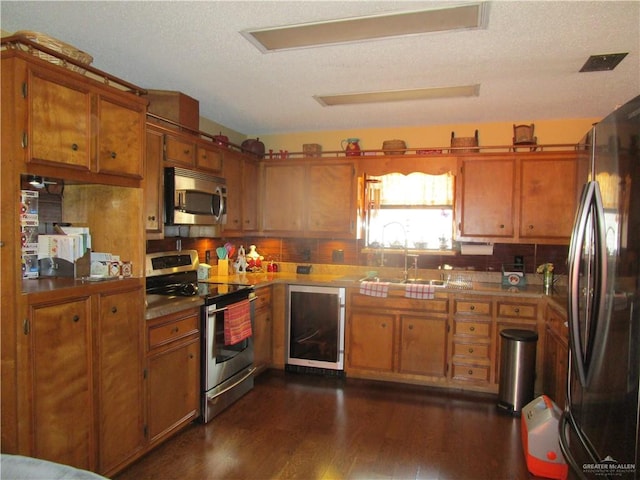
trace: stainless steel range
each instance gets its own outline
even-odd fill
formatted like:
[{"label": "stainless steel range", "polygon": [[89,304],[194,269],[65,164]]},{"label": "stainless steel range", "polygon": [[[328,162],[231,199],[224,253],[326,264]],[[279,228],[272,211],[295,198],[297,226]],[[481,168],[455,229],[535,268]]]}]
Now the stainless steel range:
[{"label": "stainless steel range", "polygon": [[[178,309],[185,308],[185,304],[196,302],[201,305],[201,354],[201,421],[206,423],[227,407],[253,388],[255,367],[253,365],[253,340],[252,329],[254,325],[254,304],[255,294],[252,286],[221,283],[198,280],[198,255],[195,249],[148,254],[146,261],[146,291],[147,309],[159,309],[164,313],[170,313]],[[251,327],[243,331],[246,338],[238,339],[229,338],[229,327],[225,339],[225,316],[230,323],[229,312],[242,311],[247,308]]]}]

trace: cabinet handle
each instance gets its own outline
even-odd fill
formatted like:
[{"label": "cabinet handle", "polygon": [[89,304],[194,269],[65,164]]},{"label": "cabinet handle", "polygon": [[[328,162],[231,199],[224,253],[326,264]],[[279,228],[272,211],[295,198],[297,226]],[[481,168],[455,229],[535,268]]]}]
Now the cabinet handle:
[{"label": "cabinet handle", "polygon": [[473,326],[471,326],[469,330],[472,332],[475,331],[475,327]]},{"label": "cabinet handle", "polygon": [[113,151],[110,153],[110,157],[113,159],[115,159],[117,155],[115,151]]},{"label": "cabinet handle", "polygon": [[499,228],[504,229],[505,227],[505,225],[504,224],[500,224],[499,227]]},{"label": "cabinet handle", "polygon": [[188,149],[184,150],[184,154],[187,155],[191,154],[190,153],[190,151],[191,150]]},{"label": "cabinet handle", "polygon": [[148,216],[148,220],[151,221],[155,221],[156,217],[154,216]]},{"label": "cabinet handle", "polygon": [[468,372],[469,375],[473,375],[473,370],[471,369],[469,369]]},{"label": "cabinet handle", "polygon": [[470,308],[471,311],[475,310],[475,306],[473,305],[471,305]]},{"label": "cabinet handle", "polygon": [[519,308],[515,308],[515,311],[514,309],[515,313],[519,313],[520,312]]},{"label": "cabinet handle", "polygon": [[178,333],[179,331],[179,327],[175,327],[172,329],[172,333]]},{"label": "cabinet handle", "polygon": [[413,328],[413,325],[409,325],[408,328],[410,330],[414,329]]},{"label": "cabinet handle", "polygon": [[383,323],[381,324],[382,328],[386,328],[386,323]]},{"label": "cabinet handle", "polygon": [[117,307],[115,306],[113,306],[111,310],[111,312],[115,314],[116,312],[117,314]]},{"label": "cabinet handle", "polygon": [[72,317],[72,321],[75,323],[77,323],[80,319],[79,314],[78,316],[77,314]]},{"label": "cabinet handle", "polygon": [[534,226],[532,225],[530,225],[528,226],[529,230],[533,230],[534,228]]},{"label": "cabinet handle", "polygon": [[71,146],[71,148],[73,151],[77,151],[79,148],[77,144],[75,143],[74,142]]},{"label": "cabinet handle", "polygon": [[469,348],[468,351],[469,353],[473,353],[474,351],[474,349],[473,348]]},{"label": "cabinet handle", "polygon": [[193,359],[194,357],[194,355],[193,354],[189,354],[189,359]]}]

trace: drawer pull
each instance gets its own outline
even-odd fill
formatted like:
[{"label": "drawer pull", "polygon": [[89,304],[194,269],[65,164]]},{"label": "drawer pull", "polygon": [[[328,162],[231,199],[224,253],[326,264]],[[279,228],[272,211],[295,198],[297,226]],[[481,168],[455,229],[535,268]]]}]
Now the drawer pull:
[{"label": "drawer pull", "polygon": [[110,157],[113,159],[115,159],[117,156],[116,152],[114,151],[113,150],[110,154]]},{"label": "drawer pull", "polygon": [[475,305],[471,305],[470,308],[471,311],[475,310]]},{"label": "drawer pull", "polygon": [[473,353],[474,351],[474,349],[473,348],[469,348],[468,351],[469,353]]},{"label": "drawer pull", "polygon": [[472,325],[469,329],[471,332],[475,331],[475,327],[473,326]]},{"label": "drawer pull", "polygon": [[72,317],[72,321],[75,323],[77,323],[80,319],[79,314],[78,316],[77,314]]},{"label": "drawer pull", "polygon": [[115,314],[118,311],[116,306],[113,306],[111,310],[111,312]]},{"label": "drawer pull", "polygon": [[410,331],[411,330],[413,329],[413,325],[409,325],[408,327]]},{"label": "drawer pull", "polygon": [[172,329],[172,333],[178,333],[179,331],[179,327],[175,326],[177,327],[175,327]]},{"label": "drawer pull", "polygon": [[468,372],[469,375],[473,375],[473,370],[471,369],[469,369]]},{"label": "drawer pull", "polygon": [[514,309],[515,313],[519,313],[520,311],[520,309],[518,308],[516,308]]},{"label": "drawer pull", "polygon": [[77,151],[79,149],[78,144],[74,143],[71,146],[71,150],[73,151]]},{"label": "drawer pull", "polygon": [[386,323],[383,323],[381,324],[382,328],[386,328]]}]

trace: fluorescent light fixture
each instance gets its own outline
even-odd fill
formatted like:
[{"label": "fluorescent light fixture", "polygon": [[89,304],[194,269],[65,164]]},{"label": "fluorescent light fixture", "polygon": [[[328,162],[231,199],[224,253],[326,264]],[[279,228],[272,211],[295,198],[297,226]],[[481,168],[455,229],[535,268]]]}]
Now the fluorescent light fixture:
[{"label": "fluorescent light fixture", "polygon": [[416,101],[420,100],[478,96],[480,87],[479,83],[473,85],[401,90],[384,91],[344,94],[324,95],[317,95],[313,97],[323,106],[332,106],[404,101]]},{"label": "fluorescent light fixture", "polygon": [[487,21],[486,2],[462,4],[453,7],[349,18],[245,31],[241,34],[264,52],[300,48],[322,45],[354,42],[389,37],[466,29],[485,28]]}]

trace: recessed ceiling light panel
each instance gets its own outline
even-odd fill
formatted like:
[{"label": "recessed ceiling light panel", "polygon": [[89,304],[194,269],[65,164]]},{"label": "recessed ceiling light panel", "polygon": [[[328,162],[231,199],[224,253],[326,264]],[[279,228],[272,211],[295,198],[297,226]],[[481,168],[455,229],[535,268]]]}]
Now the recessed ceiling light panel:
[{"label": "recessed ceiling light panel", "polygon": [[416,89],[370,92],[345,94],[323,95],[317,95],[313,97],[323,106],[353,105],[357,104],[378,103],[404,101],[416,101],[420,100],[478,96],[479,94],[480,85],[476,84],[473,85]]},{"label": "recessed ceiling light panel", "polygon": [[245,31],[241,33],[262,51],[267,52],[323,45],[353,42],[397,36],[464,29],[485,28],[487,21],[487,12],[486,1],[445,8],[387,14],[343,19]]},{"label": "recessed ceiling light panel", "polygon": [[629,52],[621,53],[597,55],[590,56],[581,69],[580,72],[609,71],[614,69],[624,58]]}]

